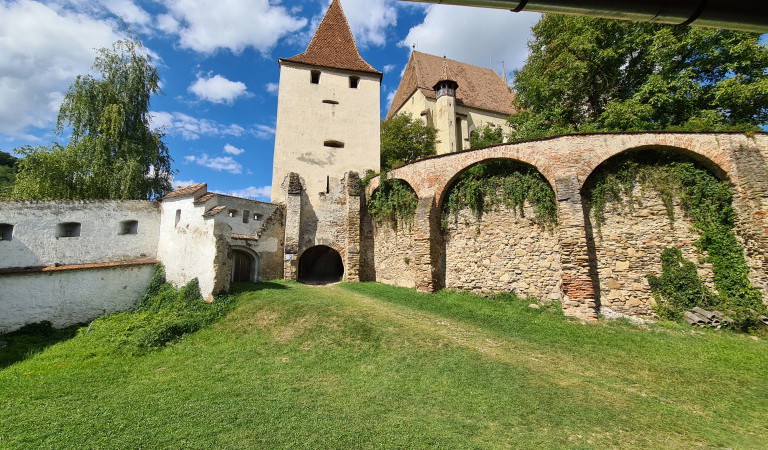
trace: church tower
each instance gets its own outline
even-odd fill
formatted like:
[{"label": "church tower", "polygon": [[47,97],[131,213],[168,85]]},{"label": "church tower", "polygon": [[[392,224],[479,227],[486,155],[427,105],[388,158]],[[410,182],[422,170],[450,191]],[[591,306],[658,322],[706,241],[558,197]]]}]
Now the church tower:
[{"label": "church tower", "polygon": [[456,116],[456,91],[458,88],[458,83],[452,79],[448,71],[447,61],[444,57],[443,68],[440,79],[434,86],[436,102],[434,116],[434,121],[438,130],[438,154],[449,153],[461,150],[462,134],[460,119]]},{"label": "church tower", "polygon": [[338,183],[346,172],[355,171],[362,174],[367,170],[379,171],[380,149],[380,86],[382,75],[361,57],[342,9],[339,0],[333,0],[306,51],[294,57],[279,59],[280,73],[272,187],[272,202],[285,202],[285,182],[288,173],[296,172],[304,179],[306,192],[311,196],[328,191],[331,183]]},{"label": "church tower", "polygon": [[380,87],[382,75],[361,57],[339,1],[333,0],[306,50],[297,56],[279,59],[280,73],[272,184],[272,202],[285,204],[285,255],[284,274],[286,278],[310,282],[319,281],[359,281],[360,261],[360,191],[357,177],[369,170],[380,171]]}]

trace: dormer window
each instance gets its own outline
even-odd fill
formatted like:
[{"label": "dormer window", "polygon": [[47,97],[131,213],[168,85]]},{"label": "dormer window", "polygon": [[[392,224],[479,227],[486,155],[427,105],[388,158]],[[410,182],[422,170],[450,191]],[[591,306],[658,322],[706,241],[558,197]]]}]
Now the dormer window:
[{"label": "dormer window", "polygon": [[61,223],[57,225],[56,236],[58,238],[62,238],[79,237],[81,232],[81,224],[76,222],[69,222],[65,223]]},{"label": "dormer window", "polygon": [[357,90],[360,79],[360,78],[356,76],[350,76],[349,79],[349,87]]},{"label": "dormer window", "polygon": [[317,70],[312,70],[310,74],[310,82],[313,84],[319,84],[320,78],[320,74],[321,72]]},{"label": "dormer window", "polygon": [[10,241],[12,238],[14,225],[3,223],[0,223],[0,241]]},{"label": "dormer window", "polygon": [[344,143],[340,141],[334,140],[328,140],[324,141],[324,146],[334,148],[344,148]]}]

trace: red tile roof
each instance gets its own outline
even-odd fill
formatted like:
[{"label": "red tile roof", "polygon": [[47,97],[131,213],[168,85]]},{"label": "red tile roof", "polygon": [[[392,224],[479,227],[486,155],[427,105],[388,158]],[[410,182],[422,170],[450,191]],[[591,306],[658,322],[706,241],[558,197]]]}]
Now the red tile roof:
[{"label": "red tile roof", "polygon": [[223,205],[219,205],[221,206],[216,206],[207,211],[203,214],[203,217],[212,217],[227,209],[227,206]]},{"label": "red tile roof", "polygon": [[420,90],[427,98],[435,99],[434,86],[447,72],[452,80],[458,83],[458,88],[456,92],[457,104],[480,109],[509,115],[518,112],[513,105],[514,95],[500,77],[492,70],[429,54],[413,51],[386,117],[393,116],[413,94],[416,90]]},{"label": "red tile roof", "polygon": [[280,61],[294,62],[317,66],[371,73],[381,75],[381,73],[376,70],[361,57],[350,29],[349,25],[341,7],[339,0],[333,0],[323,19],[320,23],[307,49],[302,53],[291,58],[281,58]]},{"label": "red tile roof", "polygon": [[173,198],[185,196],[190,196],[196,194],[199,190],[208,188],[206,183],[200,183],[181,187],[176,189],[164,197],[163,199]]}]

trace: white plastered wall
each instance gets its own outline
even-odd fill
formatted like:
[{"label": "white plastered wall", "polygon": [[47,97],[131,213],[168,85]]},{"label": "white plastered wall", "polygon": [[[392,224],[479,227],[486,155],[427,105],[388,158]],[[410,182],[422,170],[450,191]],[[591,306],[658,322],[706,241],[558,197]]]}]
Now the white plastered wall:
[{"label": "white plastered wall", "polygon": [[119,312],[129,309],[137,304],[154,272],[154,264],[136,265],[78,270],[67,270],[24,274],[0,275],[0,333],[10,332],[28,324],[48,320],[56,327],[62,327],[87,321],[104,314]]},{"label": "white plastered wall", "polygon": [[[0,202],[0,223],[13,225],[13,235],[10,241],[0,241],[0,268],[53,266],[125,261],[156,258],[159,233],[160,213],[157,203],[146,201],[63,201],[14,201]],[[80,237],[56,237],[57,224],[75,221],[81,224]],[[129,220],[138,220],[137,234],[120,234],[120,223]]]},{"label": "white plastered wall", "polygon": [[[368,170],[379,171],[380,131],[380,80],[377,75],[294,64],[283,61],[281,66],[272,186],[272,202],[286,202],[285,192],[281,185],[289,172],[299,173],[306,183],[304,187],[310,196],[326,191],[328,176],[332,182],[343,178],[345,172],[354,171],[363,174]],[[323,146],[328,139],[345,143],[343,149]],[[313,69],[321,72],[319,84],[310,83],[310,74]],[[349,76],[360,77],[357,89],[349,87]]]}]

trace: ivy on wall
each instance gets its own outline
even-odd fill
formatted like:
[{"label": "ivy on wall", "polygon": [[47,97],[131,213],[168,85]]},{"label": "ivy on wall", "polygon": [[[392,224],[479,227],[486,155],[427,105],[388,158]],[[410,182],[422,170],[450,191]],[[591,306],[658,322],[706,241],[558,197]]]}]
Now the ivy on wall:
[{"label": "ivy on wall", "polygon": [[402,180],[396,179],[388,179],[385,171],[380,176],[380,182],[379,187],[368,202],[368,210],[376,223],[381,224],[387,224],[396,230],[405,226],[410,229],[413,223],[418,202],[418,198],[410,186]]},{"label": "ivy on wall", "polygon": [[502,205],[525,217],[524,203],[529,202],[534,208],[534,221],[543,226],[554,226],[557,222],[557,206],[554,192],[544,177],[533,167],[527,164],[510,160],[500,160],[480,163],[467,170],[450,188],[443,206],[443,224],[452,214],[456,220],[459,211],[469,207],[479,222],[484,212],[493,210]]},{"label": "ivy on wall", "polygon": [[664,203],[671,223],[674,223],[674,200],[679,199],[684,213],[689,217],[700,236],[694,244],[706,255],[701,262],[711,262],[717,294],[707,294],[697,275],[694,282],[695,265],[683,259],[679,249],[666,249],[662,255],[662,276],[649,275],[649,282],[658,304],[657,313],[666,318],[679,318],[683,311],[693,306],[712,307],[731,315],[739,328],[745,329],[756,325],[756,311],[765,311],[760,291],[752,286],[748,278],[749,270],[742,247],[733,230],[735,224],[731,187],[727,181],[721,181],[707,170],[683,157],[666,152],[646,150],[641,153],[633,152],[618,156],[599,168],[586,190],[589,206],[598,231],[605,220],[605,212],[608,204],[631,208],[640,201],[631,194],[638,183],[643,190],[656,192]]}]

